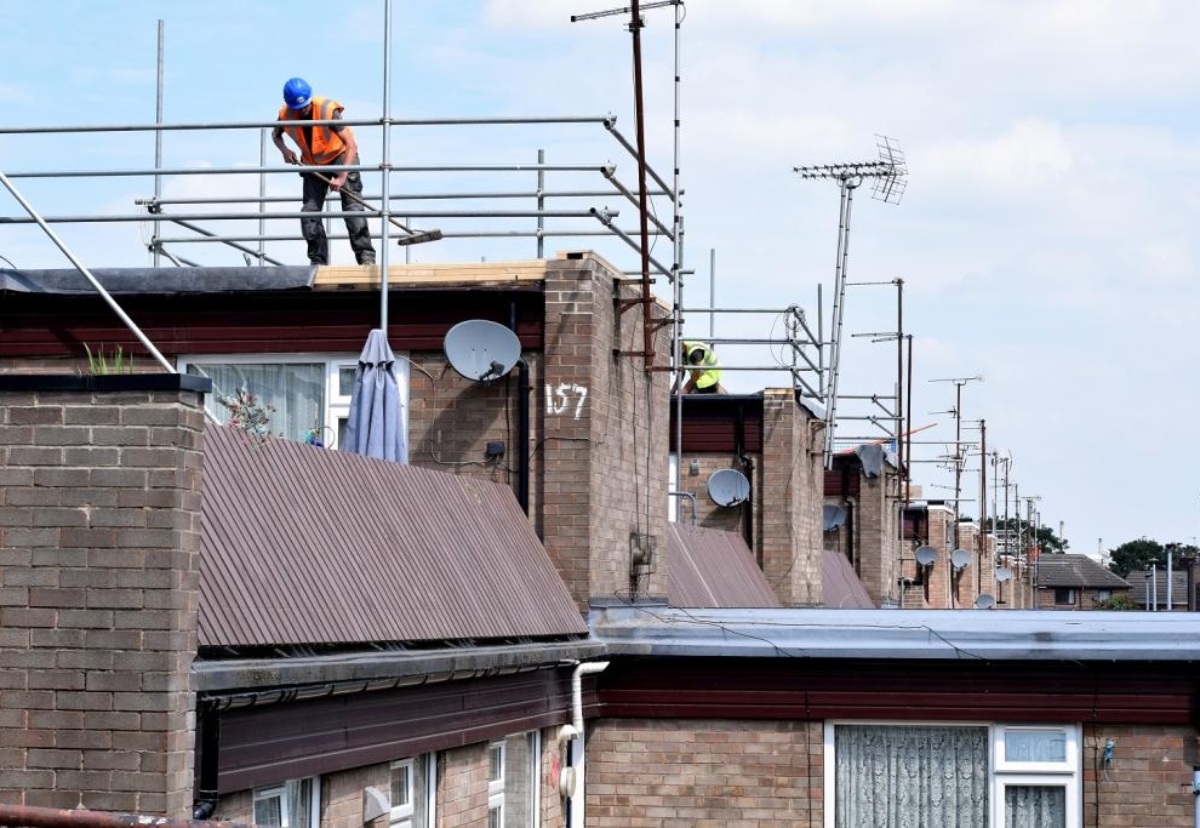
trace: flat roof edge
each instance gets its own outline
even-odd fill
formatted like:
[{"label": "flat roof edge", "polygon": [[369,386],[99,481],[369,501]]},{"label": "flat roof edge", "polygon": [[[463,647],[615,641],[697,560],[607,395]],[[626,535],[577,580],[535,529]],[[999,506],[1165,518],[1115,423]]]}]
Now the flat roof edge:
[{"label": "flat roof edge", "polygon": [[591,659],[606,654],[606,645],[593,639],[582,639],[577,641],[527,644],[454,650],[399,652],[382,651],[309,657],[220,661],[194,661],[192,671],[196,692],[210,694],[267,690],[283,686],[340,682],[416,678],[431,676],[467,678],[489,671],[554,666],[560,662]]}]

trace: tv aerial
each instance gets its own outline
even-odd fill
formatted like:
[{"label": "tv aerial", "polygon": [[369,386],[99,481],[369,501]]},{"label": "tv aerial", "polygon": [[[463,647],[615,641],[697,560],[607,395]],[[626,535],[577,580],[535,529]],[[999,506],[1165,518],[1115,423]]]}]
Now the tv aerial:
[{"label": "tv aerial", "polygon": [[916,550],[915,555],[917,563],[922,568],[932,567],[936,562],[938,555],[937,551],[934,547],[928,546],[921,546]]},{"label": "tv aerial", "polygon": [[453,369],[468,380],[480,382],[502,378],[517,364],[521,357],[520,341],[514,332],[501,324],[487,320],[467,320],[453,326],[444,337],[444,352]]},{"label": "tv aerial", "polygon": [[841,199],[835,270],[834,297],[831,319],[830,359],[828,365],[828,386],[824,385],[826,410],[826,435],[825,456],[826,468],[831,468],[835,435],[838,384],[843,327],[850,222],[854,191],[867,179],[873,180],[873,197],[886,203],[899,204],[907,185],[908,170],[905,155],[895,140],[883,135],[876,135],[878,160],[870,161],[793,167],[794,171],[804,179],[822,179],[836,181],[840,187]]},{"label": "tv aerial", "polygon": [[1001,566],[995,570],[995,580],[1000,583],[1006,582],[1010,580],[1012,576],[1012,572],[1009,568]]},{"label": "tv aerial", "polygon": [[707,488],[710,499],[719,506],[726,507],[732,507],[740,505],[750,499],[750,483],[746,476],[736,469],[721,469],[709,476],[707,483]]},{"label": "tv aerial", "polygon": [[995,600],[993,596],[984,592],[977,597],[974,603],[974,607],[977,609],[989,609],[993,608],[995,604]]}]

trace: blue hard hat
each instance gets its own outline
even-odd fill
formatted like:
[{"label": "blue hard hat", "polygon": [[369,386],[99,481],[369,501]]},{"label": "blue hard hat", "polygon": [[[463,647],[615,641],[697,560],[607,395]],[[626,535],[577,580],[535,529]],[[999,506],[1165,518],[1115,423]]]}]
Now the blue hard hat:
[{"label": "blue hard hat", "polygon": [[295,77],[288,80],[283,86],[283,97],[286,104],[291,110],[300,110],[308,106],[311,100],[312,92],[310,85],[302,78]]}]

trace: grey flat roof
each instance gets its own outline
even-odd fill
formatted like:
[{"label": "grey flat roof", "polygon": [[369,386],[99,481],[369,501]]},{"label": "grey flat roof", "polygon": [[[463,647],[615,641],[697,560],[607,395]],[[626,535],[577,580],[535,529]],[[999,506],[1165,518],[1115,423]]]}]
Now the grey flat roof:
[{"label": "grey flat roof", "polygon": [[[282,266],[260,267],[244,267],[124,268],[100,268],[90,271],[108,292],[114,294],[190,294],[308,289],[312,287],[317,268],[313,266]],[[84,295],[97,293],[82,273],[73,269],[22,270],[0,269],[0,291],[66,295]]]},{"label": "grey flat roof", "polygon": [[1159,613],[1084,611],[775,609],[672,609],[660,604],[593,606],[589,620],[593,635],[608,646],[610,655],[789,657],[860,659],[979,659],[1007,661],[1079,660],[1084,661],[1200,661],[1200,613]]}]

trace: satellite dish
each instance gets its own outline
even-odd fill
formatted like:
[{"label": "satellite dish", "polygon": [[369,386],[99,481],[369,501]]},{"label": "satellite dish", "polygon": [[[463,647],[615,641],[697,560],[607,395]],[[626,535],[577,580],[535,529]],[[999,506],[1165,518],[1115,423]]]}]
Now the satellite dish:
[{"label": "satellite dish", "polygon": [[736,469],[722,469],[715,472],[708,478],[707,487],[708,493],[713,502],[720,506],[727,507],[737,506],[749,499],[750,495],[750,483],[746,476]]},{"label": "satellite dish", "polygon": [[486,320],[469,320],[453,325],[444,338],[444,352],[451,366],[462,376],[474,382],[498,379],[504,376],[516,365],[521,355],[521,344],[515,333],[501,324]]},{"label": "satellite dish", "polygon": [[915,554],[918,565],[924,567],[931,566],[936,562],[938,555],[937,550],[930,546],[922,546],[917,549]]},{"label": "satellite dish", "polygon": [[960,570],[969,565],[971,558],[971,553],[965,549],[960,548],[954,550],[951,555],[951,562],[955,570]]},{"label": "satellite dish", "polygon": [[1001,566],[996,569],[995,574],[995,580],[1002,583],[1011,579],[1012,575],[1011,571],[1009,568]]},{"label": "satellite dish", "polygon": [[992,595],[984,593],[979,595],[976,599],[974,603],[975,608],[980,609],[991,609],[995,604],[995,600]]}]

